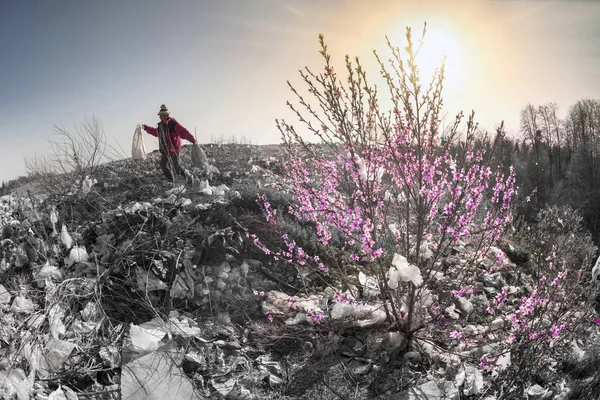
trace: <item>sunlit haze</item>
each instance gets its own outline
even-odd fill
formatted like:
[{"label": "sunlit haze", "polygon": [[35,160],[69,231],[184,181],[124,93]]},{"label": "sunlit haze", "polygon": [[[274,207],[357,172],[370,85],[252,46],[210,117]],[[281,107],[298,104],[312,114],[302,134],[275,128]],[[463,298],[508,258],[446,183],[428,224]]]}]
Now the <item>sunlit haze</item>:
[{"label": "sunlit haze", "polygon": [[[200,0],[89,0],[0,0],[0,109],[2,113],[0,159],[0,181],[26,174],[23,159],[45,153],[55,125],[74,126],[94,116],[101,121],[110,140],[118,142],[128,154],[136,123],[156,124],[159,105],[166,103],[175,117],[204,143],[232,137],[256,144],[279,143],[279,135],[274,122],[275,118],[294,120],[284,103],[292,97],[285,81],[301,86],[298,69],[307,66],[315,70],[322,68],[317,36],[323,32],[337,70],[342,70],[345,54],[360,56],[370,76],[380,75],[372,50],[376,50],[387,60],[386,34],[395,45],[404,46],[405,26],[411,26],[417,38],[426,20],[428,29],[419,63],[424,76],[430,74],[446,54],[445,110],[450,117],[460,110],[474,111],[481,126],[491,131],[504,119],[508,133],[518,131],[519,111],[527,104],[559,103],[561,117],[571,104],[582,98],[600,98],[600,1],[490,0],[391,1],[243,0],[204,1]],[[144,137],[149,150],[158,148],[154,137]]]}]

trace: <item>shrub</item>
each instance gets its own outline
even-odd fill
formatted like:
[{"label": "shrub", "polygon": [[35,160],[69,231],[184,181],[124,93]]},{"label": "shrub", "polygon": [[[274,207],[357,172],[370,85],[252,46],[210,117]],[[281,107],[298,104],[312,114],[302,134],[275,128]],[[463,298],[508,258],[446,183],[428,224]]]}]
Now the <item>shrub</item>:
[{"label": "shrub", "polygon": [[550,367],[553,359],[560,359],[571,352],[570,342],[573,337],[583,337],[587,335],[587,329],[594,323],[593,296],[594,292],[589,277],[592,258],[597,249],[594,245],[590,234],[583,229],[583,219],[578,212],[569,207],[550,206],[538,212],[535,223],[524,224],[508,238],[516,245],[526,249],[532,255],[531,260],[533,269],[532,294],[521,302],[523,309],[533,306],[529,323],[522,326],[517,335],[513,334],[511,350],[513,363],[511,368],[504,372],[502,380],[511,382],[513,387],[523,387],[529,377],[541,377],[550,382],[554,380],[547,375],[553,371]]},{"label": "shrub", "polygon": [[[450,129],[442,132],[439,125],[444,66],[435,71],[430,87],[423,92],[418,72],[417,57],[422,40],[415,48],[410,31],[407,27],[406,61],[402,58],[400,49],[388,43],[392,56],[387,66],[375,53],[391,96],[392,108],[387,113],[380,109],[377,89],[370,85],[358,58],[353,62],[346,56],[347,85],[343,84],[332,66],[324,38],[320,35],[321,53],[325,62],[324,73],[316,74],[307,68],[301,75],[318,107],[313,106],[290,84],[291,89],[304,111],[287,102],[300,120],[320,141],[319,146],[306,142],[293,126],[277,120],[289,156],[287,188],[297,201],[288,211],[299,220],[312,222],[321,246],[327,247],[335,236],[343,236],[343,258],[338,261],[340,276],[344,276],[349,266],[357,268],[366,275],[376,277],[387,319],[410,336],[423,327],[424,307],[431,305],[428,285],[440,268],[442,258],[460,241],[468,239],[475,248],[473,260],[463,267],[463,285],[469,285],[478,263],[512,218],[511,207],[515,193],[513,172],[506,176],[484,164],[483,151],[475,150],[477,127],[471,114],[467,122],[465,135],[461,136],[459,129],[463,116],[459,114]],[[277,258],[287,259],[302,267],[311,266],[323,272],[331,270],[319,257],[311,256],[285,233],[283,248],[272,253]],[[266,200],[264,206],[268,221],[278,224],[278,215]],[[271,254],[255,236],[255,243]]]},{"label": "shrub", "polygon": [[116,156],[116,150],[108,145],[106,135],[100,122],[94,118],[71,130],[61,127],[55,126],[55,137],[49,141],[50,152],[46,155],[25,160],[26,170],[30,176],[35,177],[37,182],[46,193],[65,193],[70,190],[76,185],[80,185],[87,176],[93,176],[99,166],[103,163]]}]

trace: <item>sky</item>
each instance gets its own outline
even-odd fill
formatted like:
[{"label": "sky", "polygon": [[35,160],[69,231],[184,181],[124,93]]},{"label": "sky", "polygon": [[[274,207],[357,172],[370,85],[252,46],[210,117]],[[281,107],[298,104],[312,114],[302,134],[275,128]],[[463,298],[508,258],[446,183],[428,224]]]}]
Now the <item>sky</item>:
[{"label": "sky", "polygon": [[[323,33],[337,71],[343,69],[344,55],[360,56],[369,76],[376,80],[379,70],[371,50],[376,50],[387,60],[386,34],[394,45],[403,46],[406,25],[420,33],[424,21],[429,25],[422,56],[424,74],[446,54],[448,58],[444,96],[447,115],[474,110],[481,127],[492,130],[503,120],[509,133],[518,131],[519,111],[528,104],[558,103],[562,116],[580,98],[600,98],[600,1],[584,0],[339,0],[0,0],[0,142],[0,182],[26,174],[24,160],[46,155],[57,126],[73,129],[93,117],[100,121],[111,145],[123,147],[124,156],[130,155],[133,132],[138,123],[155,124],[160,104],[166,104],[179,122],[197,135],[200,144],[231,138],[254,144],[280,143],[280,135],[275,126],[276,117],[295,122],[285,103],[293,98],[286,81],[302,88],[298,70],[306,66],[318,72],[323,66],[319,53],[318,34]],[[144,136],[147,150],[157,149],[156,139]]]}]

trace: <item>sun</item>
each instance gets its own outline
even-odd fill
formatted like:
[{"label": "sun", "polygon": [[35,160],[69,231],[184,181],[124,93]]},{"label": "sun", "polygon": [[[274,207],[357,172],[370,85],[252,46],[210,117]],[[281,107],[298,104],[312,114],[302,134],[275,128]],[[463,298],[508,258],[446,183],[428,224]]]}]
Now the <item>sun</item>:
[{"label": "sun", "polygon": [[[424,39],[423,44],[417,56],[417,66],[419,67],[421,79],[429,81],[434,73],[435,69],[441,67],[445,55],[445,86],[451,86],[459,85],[464,78],[465,68],[463,64],[464,56],[464,52],[462,47],[457,39],[453,37],[451,32],[440,29],[432,29],[428,27]],[[421,36],[419,32],[418,39]]]}]

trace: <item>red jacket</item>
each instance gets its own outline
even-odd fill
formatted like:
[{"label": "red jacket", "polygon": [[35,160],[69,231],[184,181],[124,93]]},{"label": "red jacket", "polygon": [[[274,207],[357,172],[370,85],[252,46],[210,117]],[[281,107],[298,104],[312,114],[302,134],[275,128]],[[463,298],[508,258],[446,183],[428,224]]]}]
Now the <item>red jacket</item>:
[{"label": "red jacket", "polygon": [[[171,156],[179,153],[181,149],[181,138],[182,138],[192,143],[196,143],[196,140],[190,132],[173,118],[169,118],[166,123],[169,132],[168,132],[166,140],[166,145]],[[158,129],[144,124],[143,127],[147,133],[158,138],[159,134]],[[159,147],[162,153],[163,151],[163,144],[159,137]]]}]

